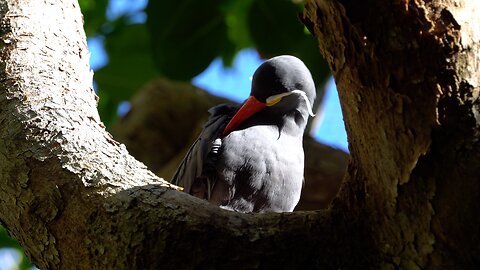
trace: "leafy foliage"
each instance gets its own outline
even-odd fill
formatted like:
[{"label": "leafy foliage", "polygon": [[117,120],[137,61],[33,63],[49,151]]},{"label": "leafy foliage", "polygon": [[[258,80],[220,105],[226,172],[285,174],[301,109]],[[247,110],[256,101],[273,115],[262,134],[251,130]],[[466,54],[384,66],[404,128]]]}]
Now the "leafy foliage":
[{"label": "leafy foliage", "polygon": [[303,27],[297,19],[297,14],[302,10],[299,6],[289,1],[267,0],[255,0],[251,6],[248,18],[248,28],[257,49],[263,57],[268,58],[294,50],[297,46],[298,42],[304,39]]},{"label": "leafy foliage", "polygon": [[80,7],[81,7],[84,18],[84,28],[87,36],[90,36],[100,31],[101,26],[105,23],[106,19],[106,11],[109,0],[79,0]]},{"label": "leafy foliage", "polygon": [[120,18],[112,32],[105,35],[105,46],[109,56],[109,64],[95,72],[95,80],[100,90],[98,94],[100,98],[99,105],[99,109],[102,115],[102,120],[108,124],[112,123],[116,118],[117,106],[122,101],[130,99],[137,89],[147,82],[159,75],[154,63],[150,43],[150,37],[145,24],[125,24],[125,18]]},{"label": "leafy foliage", "polygon": [[154,59],[160,71],[163,75],[172,79],[189,80],[196,75],[202,72],[219,53],[224,46],[227,36],[227,28],[225,22],[225,17],[219,7],[223,0],[205,0],[201,1],[191,0],[186,1],[150,1],[147,10],[148,17],[147,24],[150,30],[150,35],[152,38]]},{"label": "leafy foliage", "polygon": [[[5,248],[11,248],[16,249],[23,253],[23,250],[17,241],[9,236],[6,230],[3,226],[0,225],[0,249]],[[29,261],[25,255],[23,255],[18,266],[18,269],[21,270],[31,269],[32,267],[31,263]],[[0,260],[0,266],[2,262]]]},{"label": "leafy foliage", "polygon": [[290,1],[274,0],[255,0],[250,8],[248,20],[248,27],[254,44],[256,48],[264,58],[269,58],[277,55],[286,54],[294,55],[302,59],[309,68],[317,85],[322,85],[329,76],[330,73],[328,65],[319,52],[317,41],[311,35],[300,22],[297,16],[302,10],[301,6]]},{"label": "leafy foliage", "polygon": [[[158,76],[164,76],[170,79],[188,81],[205,70],[214,58],[221,57],[225,65],[231,64],[236,54],[244,48],[255,47],[263,57],[267,58],[275,55],[292,54],[302,59],[310,69],[317,85],[323,85],[329,75],[328,66],[319,53],[316,41],[308,32],[297,17],[302,10],[302,5],[288,0],[213,0],[197,1],[193,0],[169,1],[151,0],[145,10],[147,17],[146,24],[129,25],[128,19],[122,17],[112,22],[106,22],[97,33],[105,36],[106,48],[110,61],[107,66],[95,72],[95,80],[98,86],[100,101],[99,108],[103,120],[108,127],[117,117],[117,107],[120,102],[129,99],[135,91],[145,83]],[[88,0],[81,1],[91,4]],[[323,95],[319,92],[318,99]]]},{"label": "leafy foliage", "polygon": [[250,12],[250,8],[253,0],[243,0],[241,1],[225,1],[221,7],[225,17],[225,22],[227,26],[227,41],[224,48],[219,55],[223,57],[223,62],[227,65],[231,65],[237,52],[245,48],[253,47],[254,46],[250,36],[250,31],[246,22]]}]

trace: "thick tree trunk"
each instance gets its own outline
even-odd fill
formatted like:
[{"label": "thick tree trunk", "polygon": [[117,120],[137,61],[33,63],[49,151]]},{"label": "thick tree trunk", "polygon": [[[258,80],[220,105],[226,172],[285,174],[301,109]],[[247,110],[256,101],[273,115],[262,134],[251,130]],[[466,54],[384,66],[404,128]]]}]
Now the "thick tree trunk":
[{"label": "thick tree trunk", "polygon": [[0,3],[0,124],[0,220],[22,244],[34,263],[43,269],[71,268],[86,269],[107,269],[260,268],[325,269],[394,268],[469,269],[479,265],[479,204],[478,200],[480,167],[479,102],[479,4],[473,1],[416,1],[389,3],[385,1],[308,1],[304,18],[321,42],[321,49],[333,69],[338,85],[349,136],[352,158],[345,184],[330,209],[324,211],[253,215],[228,212],[175,190],[127,154],[124,147],[114,141],[104,129],[98,117],[78,3],[72,0],[5,0]]},{"label": "thick tree trunk", "polygon": [[[380,266],[388,268],[472,269],[480,264],[480,217],[480,202],[477,197],[480,191],[480,102],[479,98],[480,58],[480,3],[476,1],[345,1],[319,0],[308,2],[304,19],[319,40],[322,53],[328,61],[336,79],[349,138],[352,161],[341,200],[361,206],[368,216],[369,226],[373,232],[370,240],[378,251]],[[351,211],[354,206],[348,204],[346,210]]]}]

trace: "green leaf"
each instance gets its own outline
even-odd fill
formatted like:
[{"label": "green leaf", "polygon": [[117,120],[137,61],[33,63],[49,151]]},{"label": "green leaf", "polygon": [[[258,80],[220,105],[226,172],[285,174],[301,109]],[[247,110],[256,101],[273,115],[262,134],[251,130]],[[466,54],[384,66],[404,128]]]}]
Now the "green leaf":
[{"label": "green leaf", "polygon": [[305,38],[303,31],[303,26],[298,19],[297,15],[301,10],[301,6],[297,5],[290,1],[284,0],[255,0],[249,12],[248,24],[251,36],[256,47],[262,57],[269,58],[294,51],[298,44],[298,41]]},{"label": "green leaf", "polygon": [[301,59],[310,70],[313,78],[317,86],[323,85],[328,80],[331,75],[331,72],[328,64],[319,51],[318,42],[313,36],[309,34],[305,34],[305,37],[298,42],[297,46],[292,53]]},{"label": "green leaf", "polygon": [[253,47],[253,43],[251,39],[247,21],[250,8],[254,0],[244,0],[240,1],[232,0],[222,2],[221,9],[225,16],[225,20],[227,28],[227,35],[228,39],[224,48],[221,53],[224,65],[230,66],[232,63],[236,54],[243,49]]},{"label": "green leaf", "polygon": [[18,242],[14,239],[9,236],[6,230],[3,226],[0,225],[0,248],[7,247],[15,248],[19,249],[21,248]]},{"label": "green leaf", "polygon": [[101,27],[106,21],[106,11],[108,4],[108,0],[78,0],[84,17],[84,28],[87,36],[91,36],[99,32]]},{"label": "green leaf", "polygon": [[95,72],[94,79],[98,86],[98,94],[100,98],[99,105],[99,110],[103,120],[107,126],[113,122],[116,117],[116,112],[119,102],[130,99],[134,92],[147,82],[158,76],[158,73],[153,63],[149,36],[145,24],[129,24],[131,25],[117,23],[112,33],[106,36],[105,46],[109,59],[109,63],[104,67]]},{"label": "green leaf", "polygon": [[154,60],[161,73],[167,77],[180,80],[189,80],[204,70],[211,62],[224,48],[227,37],[227,32],[224,13],[220,9],[223,0],[206,0],[202,1],[192,0],[185,0],[181,1],[149,1],[146,11],[148,16],[147,23],[152,39]]},{"label": "green leaf", "polygon": [[328,65],[319,52],[317,41],[306,31],[304,26],[298,18],[298,14],[302,11],[302,6],[287,0],[255,0],[251,7],[248,20],[250,32],[257,49],[262,57],[267,58],[284,54],[288,54],[296,56],[303,60],[306,65],[310,70],[317,86],[322,85],[330,75]]},{"label": "green leaf", "polygon": [[0,224],[0,248],[12,248],[16,249],[22,254],[21,259],[19,265],[18,264],[19,269],[31,269],[32,265],[29,261],[27,257],[25,256],[23,248],[20,245],[16,240],[8,235],[8,233],[4,227]]}]

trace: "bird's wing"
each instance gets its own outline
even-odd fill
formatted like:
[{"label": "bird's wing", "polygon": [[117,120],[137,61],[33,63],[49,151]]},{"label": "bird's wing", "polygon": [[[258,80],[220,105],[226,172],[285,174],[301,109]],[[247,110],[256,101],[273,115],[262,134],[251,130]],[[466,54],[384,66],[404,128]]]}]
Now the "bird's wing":
[{"label": "bird's wing", "polygon": [[214,107],[209,110],[210,116],[203,128],[199,136],[190,148],[177,169],[172,179],[173,184],[183,187],[185,192],[205,199],[209,199],[215,180],[215,171],[213,166],[215,165],[215,149],[212,154],[212,148],[218,147],[218,139],[214,145],[215,140],[219,138],[228,121],[235,113],[239,109],[239,105],[223,104]]}]

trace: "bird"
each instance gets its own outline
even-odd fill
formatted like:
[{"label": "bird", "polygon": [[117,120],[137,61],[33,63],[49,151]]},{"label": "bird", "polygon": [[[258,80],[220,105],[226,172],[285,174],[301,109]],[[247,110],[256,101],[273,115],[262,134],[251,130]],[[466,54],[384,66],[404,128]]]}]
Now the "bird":
[{"label": "bird", "polygon": [[269,59],[262,63],[253,74],[250,95],[242,105],[222,104],[209,109],[210,116],[196,140],[190,148],[170,181],[176,185],[184,188],[184,192],[205,200],[224,209],[245,213],[282,212],[292,212],[299,201],[304,182],[304,163],[303,136],[309,116],[314,116],[312,108],[316,95],[316,89],[310,71],[299,58],[289,55],[281,55]]}]

